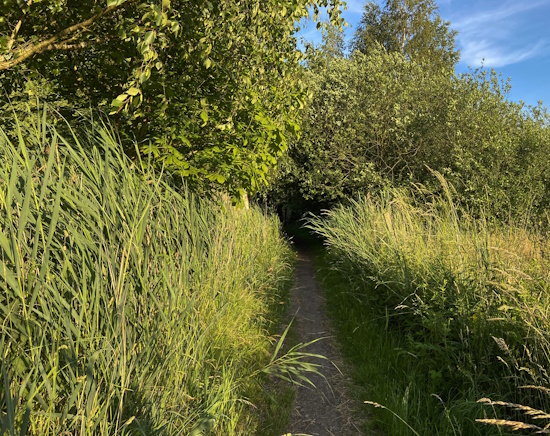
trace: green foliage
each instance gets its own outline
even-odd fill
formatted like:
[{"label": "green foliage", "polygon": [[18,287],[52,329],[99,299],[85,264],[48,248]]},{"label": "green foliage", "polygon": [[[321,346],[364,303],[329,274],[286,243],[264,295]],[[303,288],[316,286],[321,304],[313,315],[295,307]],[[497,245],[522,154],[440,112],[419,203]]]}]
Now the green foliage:
[{"label": "green foliage", "polygon": [[[337,256],[325,252],[316,258],[317,269],[327,303],[327,309],[333,321],[343,354],[347,361],[354,384],[353,394],[359,404],[368,399],[386,406],[399,416],[409,420],[417,428],[429,428],[428,421],[432,418],[438,421],[441,419],[441,404],[434,398],[423,395],[417,387],[425,384],[425,374],[415,358],[405,351],[406,339],[389,327],[389,313],[382,317],[378,307],[372,304],[366,296],[367,292],[374,294],[374,290],[364,283],[358,283],[357,277],[360,273],[357,269]],[[376,434],[384,430],[386,434],[398,436],[408,436],[412,434],[406,424],[394,415],[377,407],[364,406],[360,412],[368,417],[363,424],[364,434]],[[426,411],[433,411],[433,416],[427,416]],[[418,420],[424,423],[418,425]]]},{"label": "green foliage", "polygon": [[264,182],[266,173],[286,149],[288,137],[297,135],[305,90],[299,74],[301,55],[296,48],[296,23],[308,14],[309,7],[329,6],[329,13],[333,23],[340,26],[339,0],[261,2],[254,0],[242,0],[237,2],[196,0],[96,0],[74,4],[65,0],[38,1],[4,5],[5,18],[0,25],[0,79],[10,94],[21,92],[29,79],[45,78],[52,89],[50,99],[67,99],[76,107],[104,108],[116,116],[120,125],[127,125],[126,135],[139,141],[143,152],[150,153],[166,168],[188,179],[190,186],[204,191],[221,186],[237,199],[246,191],[253,192]]},{"label": "green foliage", "polygon": [[[397,412],[420,434],[494,434],[491,429],[475,423],[475,419],[491,413],[475,401],[488,396],[548,411],[549,399],[544,389],[550,387],[547,369],[550,362],[549,310],[550,304],[548,240],[515,227],[492,227],[482,220],[476,220],[459,211],[452,201],[450,188],[438,174],[445,197],[417,191],[415,201],[405,191],[391,190],[328,212],[324,219],[312,218],[307,226],[324,238],[331,254],[331,266],[348,279],[330,301],[336,301],[342,324],[359,372],[373,373],[384,371],[384,389],[369,391],[381,396],[363,398],[378,402]],[[409,434],[401,422],[385,419],[390,434]],[[371,340],[361,336],[385,329],[388,340]],[[379,348],[390,360],[384,363],[373,358]],[[380,365],[379,369],[361,369],[371,364]],[[521,386],[542,386],[538,389],[521,389]],[[388,377],[396,382],[387,384]],[[506,416],[503,409],[498,416]],[[388,368],[395,361],[397,366]]]},{"label": "green foliage", "polygon": [[459,53],[456,49],[455,44],[456,31],[450,30],[450,22],[443,21],[438,14],[438,8],[434,0],[387,0],[383,10],[377,2],[370,1],[365,4],[362,19],[354,37],[352,45],[354,50],[367,53],[378,45],[382,45],[387,52],[398,52],[415,61],[424,67],[437,70],[442,69],[452,71],[459,58]]},{"label": "green foliage", "polygon": [[530,225],[544,226],[549,205],[550,174],[545,156],[550,153],[550,116],[544,107],[529,107],[508,101],[509,84],[500,80],[495,71],[475,71],[457,77],[444,70],[426,69],[422,64],[396,51],[389,52],[380,46],[373,46],[366,54],[356,51],[347,57],[335,50],[338,42],[325,41],[308,62],[308,81],[312,99],[305,113],[300,140],[291,147],[288,160],[279,167],[279,186],[273,190],[272,197],[283,203],[293,202],[315,211],[363,193],[373,192],[388,184],[408,187],[412,183],[428,184],[431,189],[438,190],[429,168],[442,172],[458,192],[457,201],[463,206],[501,220],[528,219]]},{"label": "green foliage", "polygon": [[290,150],[289,156],[293,164],[288,167],[289,176],[285,174],[281,177],[285,194],[311,202],[314,210],[342,201],[361,192],[368,192],[386,184],[421,180],[428,171],[424,165],[442,156],[432,151],[439,146],[439,136],[431,137],[445,123],[444,96],[453,90],[448,74],[432,74],[417,63],[396,52],[389,53],[378,46],[367,55],[356,51],[351,57],[326,57],[326,46],[322,46],[309,64],[309,82],[313,95],[304,120],[300,141]]},{"label": "green foliage", "polygon": [[288,245],[280,238],[278,221],[256,209],[239,211],[226,202],[218,205],[177,190],[146,160],[129,161],[110,128],[96,124],[81,125],[81,131],[65,135],[49,123],[46,111],[27,119],[28,127],[19,128],[9,136],[0,129],[0,313],[1,330],[0,339],[0,433],[33,435],[196,434],[211,427],[211,434],[227,435],[242,434],[239,427],[254,429],[258,422],[247,400],[264,369],[275,370],[270,354],[273,345],[266,330],[268,309],[279,302],[280,285],[287,282],[290,272]]},{"label": "green foliage", "polygon": [[546,156],[550,151],[550,115],[544,106],[527,107],[522,103],[514,103],[507,100],[507,95],[510,89],[509,83],[502,82],[496,72],[476,71],[455,79],[452,97],[447,99],[445,122],[442,126],[441,153],[447,163],[440,166],[427,164],[445,173],[446,178],[457,188],[459,195],[456,200],[474,210],[483,209],[488,215],[497,217],[500,221],[523,220],[540,227],[548,226],[547,213],[550,205],[547,193],[550,186],[550,169],[546,163]]}]

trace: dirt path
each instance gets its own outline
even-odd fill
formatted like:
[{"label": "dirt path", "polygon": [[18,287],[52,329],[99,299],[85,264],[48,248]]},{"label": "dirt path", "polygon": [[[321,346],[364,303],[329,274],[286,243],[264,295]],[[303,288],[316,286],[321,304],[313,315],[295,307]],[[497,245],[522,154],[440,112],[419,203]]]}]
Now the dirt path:
[{"label": "dirt path", "polygon": [[298,246],[298,261],[296,267],[294,287],[291,292],[291,315],[296,314],[296,330],[299,342],[307,342],[320,337],[325,338],[308,347],[306,351],[326,356],[328,360],[319,361],[318,359],[314,362],[322,364],[320,371],[325,378],[315,375],[310,377],[317,389],[299,387],[290,419],[288,431],[294,435],[301,434],[326,436],[335,435],[353,436],[362,434],[352,420],[352,404],[349,396],[346,391],[347,380],[341,371],[343,367],[342,359],[334,339],[330,324],[325,312],[324,301],[316,279],[313,263],[313,254],[305,248]]}]

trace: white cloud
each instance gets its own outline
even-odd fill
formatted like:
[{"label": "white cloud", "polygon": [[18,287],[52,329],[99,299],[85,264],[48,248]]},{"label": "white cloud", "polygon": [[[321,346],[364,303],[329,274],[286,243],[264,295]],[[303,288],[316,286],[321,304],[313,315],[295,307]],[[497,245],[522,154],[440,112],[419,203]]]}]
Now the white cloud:
[{"label": "white cloud", "polygon": [[487,67],[500,67],[524,61],[535,57],[547,51],[549,47],[548,43],[542,40],[530,47],[526,46],[521,48],[511,49],[508,47],[498,45],[491,41],[483,40],[468,40],[462,42],[461,53],[462,60],[472,66],[478,66],[482,64]]},{"label": "white cloud", "polygon": [[492,8],[489,10],[481,12],[475,15],[466,16],[453,22],[454,26],[464,31],[479,29],[479,26],[486,25],[495,26],[511,17],[516,17],[521,14],[548,4],[548,0],[540,0],[521,3],[515,2],[511,3],[509,2],[502,5],[498,8]]},{"label": "white cloud", "polygon": [[540,13],[537,9],[550,5],[550,0],[536,0],[529,2],[507,1],[503,3],[489,5],[490,9],[481,10],[475,13],[464,13],[452,22],[452,27],[459,31],[458,44],[461,51],[461,62],[475,67],[483,63],[487,67],[500,67],[524,61],[550,52],[550,44],[547,38],[538,37],[530,32],[530,21],[534,20]]}]

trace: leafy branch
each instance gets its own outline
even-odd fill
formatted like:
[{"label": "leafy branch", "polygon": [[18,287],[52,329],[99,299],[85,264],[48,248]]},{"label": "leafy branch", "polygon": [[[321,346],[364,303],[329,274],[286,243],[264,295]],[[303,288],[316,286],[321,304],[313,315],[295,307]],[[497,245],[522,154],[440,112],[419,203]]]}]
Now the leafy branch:
[{"label": "leafy branch", "polygon": [[[121,4],[116,4],[110,6],[84,21],[73,25],[63,30],[41,42],[36,44],[31,44],[18,51],[12,59],[6,59],[6,56],[0,57],[0,71],[9,69],[23,62],[29,58],[38,54],[56,49],[66,50],[75,49],[80,49],[86,47],[86,43],[69,44],[79,36],[79,32],[91,26],[105,16],[120,8]],[[8,44],[8,50],[12,47],[17,32],[21,25],[22,20],[20,20],[14,29],[14,33]],[[137,0],[129,0],[123,4],[131,3]]]}]

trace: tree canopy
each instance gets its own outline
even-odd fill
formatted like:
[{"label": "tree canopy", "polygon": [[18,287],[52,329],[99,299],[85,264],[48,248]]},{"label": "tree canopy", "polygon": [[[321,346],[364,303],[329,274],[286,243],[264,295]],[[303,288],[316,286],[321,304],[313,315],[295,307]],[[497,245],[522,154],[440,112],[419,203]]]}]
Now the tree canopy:
[{"label": "tree canopy", "polygon": [[377,3],[372,0],[365,4],[362,18],[352,43],[353,49],[366,53],[376,44],[380,44],[389,52],[398,52],[423,65],[452,70],[459,58],[459,53],[456,49],[455,42],[456,31],[450,30],[450,22],[442,20],[438,13],[438,8],[434,0],[387,0],[383,8]]},{"label": "tree canopy", "polygon": [[45,99],[70,101],[73,107],[100,107],[110,112],[120,126],[128,126],[127,134],[135,136],[142,144],[142,151],[150,152],[167,168],[185,177],[201,190],[221,185],[235,196],[257,189],[267,171],[286,148],[288,137],[298,134],[301,108],[307,94],[301,77],[301,54],[297,49],[296,31],[298,22],[312,9],[328,6],[333,25],[341,25],[339,0],[284,0],[273,2],[254,0],[229,1],[217,0],[96,0],[74,2],[67,0],[5,0],[0,7],[0,81],[11,97],[28,89],[29,80],[44,81],[49,92]]},{"label": "tree canopy", "polygon": [[459,76],[445,68],[429,68],[417,57],[410,57],[398,50],[389,50],[381,44],[374,44],[364,53],[358,49],[346,57],[338,48],[340,39],[337,34],[327,32],[324,43],[314,51],[308,62],[307,84],[313,95],[304,115],[301,138],[289,149],[289,156],[280,167],[277,182],[269,195],[280,204],[291,205],[296,216],[308,210],[317,212],[362,194],[374,193],[386,185],[396,186],[421,185],[434,192],[441,188],[432,171],[440,172],[456,190],[458,203],[467,208],[503,220],[530,215],[531,223],[544,222],[550,190],[550,174],[545,155],[550,152],[550,116],[544,107],[527,108],[522,104],[508,101],[509,83],[502,81],[497,72],[480,70]]}]

